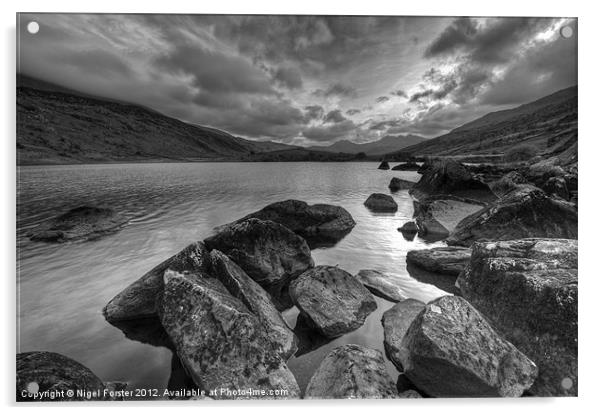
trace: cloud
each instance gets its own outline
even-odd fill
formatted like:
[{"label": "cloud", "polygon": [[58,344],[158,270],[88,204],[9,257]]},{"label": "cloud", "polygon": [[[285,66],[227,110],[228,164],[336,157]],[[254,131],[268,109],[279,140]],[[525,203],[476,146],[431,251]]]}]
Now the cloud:
[{"label": "cloud", "polygon": [[309,105],[311,106],[307,106],[303,109],[305,109],[306,118],[309,120],[322,119],[324,115],[324,109],[322,106],[318,105]]},{"label": "cloud", "polygon": [[299,70],[295,68],[291,67],[280,67],[272,71],[272,76],[275,81],[281,86],[290,89],[299,89],[303,87],[303,82],[301,74]]},{"label": "cloud", "polygon": [[346,114],[352,116],[360,113],[363,112],[359,109],[351,108],[353,109],[348,109],[346,112]]},{"label": "cloud", "polygon": [[379,103],[383,103],[388,101],[391,99],[387,96],[378,96],[380,97],[376,98],[376,102]]},{"label": "cloud", "polygon": [[320,142],[331,141],[334,139],[339,139],[346,136],[350,133],[356,131],[356,126],[350,119],[342,122],[319,126],[314,126],[304,129],[302,133],[303,136],[311,140]]},{"label": "cloud", "polygon": [[340,110],[336,109],[329,112],[328,112],[324,118],[324,122],[327,123],[339,123],[347,120],[347,118],[343,116]]},{"label": "cloud", "polygon": [[391,95],[399,97],[408,98],[408,97],[407,93],[403,90],[397,89],[399,90],[391,91],[390,93]]},{"label": "cloud", "polygon": [[334,96],[341,97],[357,97],[357,91],[354,87],[340,83],[336,83],[331,85],[326,89],[318,89],[314,90],[312,94],[319,97],[324,97],[326,98]]},{"label": "cloud", "polygon": [[451,23],[427,48],[424,55],[428,58],[434,57],[443,54],[451,53],[462,47],[470,44],[477,31],[476,21],[470,18],[458,18]]}]

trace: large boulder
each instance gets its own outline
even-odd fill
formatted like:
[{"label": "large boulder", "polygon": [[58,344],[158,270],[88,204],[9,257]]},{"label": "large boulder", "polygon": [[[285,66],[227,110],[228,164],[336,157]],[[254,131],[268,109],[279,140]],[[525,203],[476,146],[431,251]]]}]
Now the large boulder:
[{"label": "large boulder", "polygon": [[420,167],[416,162],[410,161],[411,162],[402,163],[395,166],[391,168],[391,170],[400,171],[417,171]]},{"label": "large boulder", "polygon": [[387,372],[382,355],[379,351],[354,344],[348,344],[333,349],[323,360],[312,377],[306,389],[305,399],[376,399],[397,398],[396,385]]},{"label": "large boulder", "polygon": [[372,294],[392,302],[398,302],[407,298],[400,280],[393,275],[387,274],[373,270],[360,270],[356,277]]},{"label": "large boulder", "polygon": [[[238,299],[229,294],[225,287],[216,279],[201,274],[179,273],[169,270],[165,274],[165,291],[163,297],[161,317],[162,324],[172,340],[182,363],[197,386],[207,392],[211,390],[226,388],[230,391],[263,390],[286,390],[288,394],[281,397],[294,398],[300,395],[299,388],[293,375],[288,368],[257,317]],[[236,395],[217,393],[216,399],[257,398],[263,396]]]},{"label": "large boulder", "polygon": [[393,177],[390,182],[388,188],[393,192],[395,192],[401,190],[407,190],[411,188],[415,185],[415,182],[413,182],[402,179],[395,177]]},{"label": "large boulder", "polygon": [[348,211],[339,206],[324,204],[309,205],[305,202],[291,199],[271,204],[232,223],[218,228],[218,232],[228,226],[254,218],[262,220],[267,220],[281,224],[306,240],[311,248],[334,245],[351,231],[356,223]]},{"label": "large boulder", "polygon": [[48,242],[60,242],[90,240],[99,238],[103,236],[117,232],[127,223],[127,219],[113,210],[109,208],[86,206],[80,206],[39,225],[31,231],[28,235],[32,240]]},{"label": "large boulder", "polygon": [[543,184],[542,188],[547,194],[551,196],[555,196],[566,200],[570,200],[570,195],[566,180],[562,177],[551,177]]},{"label": "large boulder", "polygon": [[517,397],[522,395],[533,383],[537,375],[537,366],[513,345],[500,336],[481,314],[463,298],[455,296],[444,296],[428,304],[415,318],[407,330],[400,345],[394,344],[398,350],[399,363],[404,370],[405,375],[421,390],[433,397]]},{"label": "large boulder", "polygon": [[305,240],[284,226],[268,220],[264,221],[259,219],[251,218],[239,223],[235,223],[224,228],[218,233],[204,240],[205,245],[211,250],[219,250],[228,256],[246,272],[251,278],[269,292],[279,311],[291,306],[288,294],[288,287],[289,283],[314,265],[310,250]]},{"label": "large boulder", "polygon": [[407,352],[401,346],[406,333],[412,323],[419,313],[423,311],[425,307],[425,303],[415,299],[407,299],[400,302],[385,312],[382,317],[381,321],[384,331],[384,344],[385,352],[388,358],[400,372],[404,371],[402,364],[403,358],[402,354]]},{"label": "large boulder", "polygon": [[319,266],[305,272],[290,284],[290,294],[294,303],[320,333],[329,338],[334,338],[358,328],[362,326],[367,316],[378,307],[372,295],[355,277],[340,268],[331,266]]},{"label": "large boulder", "polygon": [[374,212],[396,212],[398,209],[398,205],[390,195],[379,193],[372,193],[364,203],[367,208]]},{"label": "large boulder", "polygon": [[378,167],[378,169],[385,170],[389,170],[390,168],[389,163],[386,161],[382,161]]},{"label": "large boulder", "polygon": [[[108,400],[104,393],[105,385],[92,371],[83,365],[65,356],[56,353],[39,351],[17,353],[16,362],[16,401],[73,401],[96,400]],[[68,396],[73,392],[74,396]],[[78,390],[82,393],[77,394]]]},{"label": "large boulder", "polygon": [[210,253],[212,266],[212,275],[216,278],[224,285],[231,295],[241,300],[245,305],[257,318],[271,340],[275,343],[280,354],[286,361],[297,349],[295,336],[271,301],[269,294],[246,274],[243,270],[228,257],[220,251],[215,250]]},{"label": "large boulder", "polygon": [[153,268],[114,297],[103,309],[103,313],[107,321],[113,323],[121,321],[156,317],[159,309],[164,286],[163,281],[163,276],[166,270],[170,269],[180,272],[208,272],[210,265],[209,253],[202,242],[195,242]]},{"label": "large boulder", "polygon": [[497,198],[488,185],[477,179],[461,164],[452,160],[437,160],[432,163],[429,168],[425,171],[417,184],[410,190],[410,194],[416,198],[421,199],[433,195],[441,195],[446,194],[486,201],[492,201]]},{"label": "large boulder", "polygon": [[507,240],[533,237],[556,238],[577,238],[577,211],[572,204],[563,200],[548,197],[541,189],[528,185],[523,185],[508,193],[491,205],[463,219],[456,227],[448,239],[448,245],[458,245],[469,246],[475,241],[498,240]]},{"label": "large boulder", "polygon": [[474,244],[471,260],[457,282],[463,295],[494,324],[499,331],[538,365],[540,373],[531,390],[533,394],[541,396],[577,395],[578,296],[578,240],[556,239],[523,239],[517,240]]},{"label": "large boulder", "polygon": [[423,237],[438,238],[442,239],[448,236],[463,219],[483,209],[484,205],[480,202],[475,200],[462,198],[454,196],[447,195],[443,196],[432,196],[418,201],[414,201],[414,219],[418,229],[418,234]]},{"label": "large boulder", "polygon": [[408,251],[406,258],[407,263],[411,264],[431,272],[450,275],[457,277],[467,264],[470,259],[472,251],[468,248],[455,246],[456,247],[442,247],[429,249],[415,250]]}]

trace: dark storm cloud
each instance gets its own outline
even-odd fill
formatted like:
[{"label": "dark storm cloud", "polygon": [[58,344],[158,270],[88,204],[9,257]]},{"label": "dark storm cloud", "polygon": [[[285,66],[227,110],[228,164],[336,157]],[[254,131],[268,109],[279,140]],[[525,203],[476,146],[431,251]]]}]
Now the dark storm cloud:
[{"label": "dark storm cloud", "polygon": [[326,89],[320,89],[314,90],[312,94],[319,97],[330,97],[334,96],[343,97],[357,97],[357,91],[354,87],[340,83],[336,83],[331,85]]},{"label": "dark storm cloud", "polygon": [[324,109],[322,106],[318,105],[310,105],[312,106],[307,106],[303,109],[305,109],[305,113],[308,120],[322,119],[324,115]]},{"label": "dark storm cloud", "polygon": [[347,118],[343,116],[340,110],[336,109],[329,112],[328,112],[324,118],[324,122],[327,123],[340,123],[347,120]]},{"label": "dark storm cloud", "polygon": [[362,112],[360,109],[355,109],[353,108],[346,111],[346,114],[352,116],[358,114]]},{"label": "dark storm cloud", "polygon": [[386,96],[378,96],[380,97],[376,98],[376,102],[378,103],[382,103],[386,102],[390,100],[390,98]]},{"label": "dark storm cloud", "polygon": [[427,48],[425,52],[425,57],[429,58],[443,54],[454,52],[457,49],[469,44],[476,33],[476,21],[470,18],[458,18],[451,23]]},{"label": "dark storm cloud", "polygon": [[395,90],[390,93],[391,95],[399,97],[408,98],[408,97],[407,93],[403,90]]},{"label": "dark storm cloud", "polygon": [[289,89],[298,89],[302,88],[303,84],[302,76],[298,69],[290,67],[280,67],[275,70],[271,71],[273,79],[281,86],[285,87]]}]

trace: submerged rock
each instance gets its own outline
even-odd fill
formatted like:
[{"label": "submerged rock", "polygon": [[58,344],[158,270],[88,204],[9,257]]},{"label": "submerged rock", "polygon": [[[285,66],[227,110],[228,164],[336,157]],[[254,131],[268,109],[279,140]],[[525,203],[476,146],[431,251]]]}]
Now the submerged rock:
[{"label": "submerged rock", "polygon": [[269,294],[246,274],[243,270],[222,252],[214,250],[210,253],[211,257],[213,276],[219,280],[233,296],[241,300],[247,307],[258,319],[271,341],[275,343],[282,357],[286,360],[295,352],[297,348],[295,336],[271,301]]},{"label": "submerged rock", "polygon": [[378,169],[385,170],[389,170],[390,168],[389,163],[386,161],[382,161],[378,167]]},{"label": "submerged rock", "polygon": [[377,308],[376,302],[368,290],[353,276],[340,268],[329,266],[319,266],[305,272],[290,284],[290,295],[294,303],[308,318],[316,329],[326,337],[333,338],[354,330],[362,326],[367,316]]},{"label": "submerged rock", "polygon": [[305,399],[376,399],[397,398],[397,393],[395,383],[388,375],[382,355],[379,351],[354,344],[348,344],[334,349],[326,356],[312,377],[307,387],[305,394]]},{"label": "submerged rock", "polygon": [[365,206],[372,211],[377,212],[396,212],[398,208],[397,204],[391,196],[385,194],[379,193],[372,193],[364,203]]},{"label": "submerged rock", "polygon": [[[165,290],[163,298],[161,321],[172,340],[182,363],[198,387],[205,391],[227,387],[231,391],[252,389],[263,390],[273,390],[280,389],[288,391],[288,395],[274,397],[294,398],[300,395],[299,388],[293,375],[286,365],[258,319],[240,300],[232,296],[218,280],[199,274],[182,274],[168,270],[165,274]],[[261,396],[235,395],[218,395],[214,398],[222,399],[261,398]]]},{"label": "submerged rock", "polygon": [[281,310],[291,305],[288,295],[288,287],[289,283],[314,265],[310,250],[305,240],[284,226],[268,220],[264,221],[252,218],[242,222],[233,224],[222,229],[219,233],[204,240],[207,247],[211,250],[215,249],[224,253],[246,272],[251,278],[269,292],[277,308]]},{"label": "submerged rock", "polygon": [[491,205],[463,219],[456,227],[448,239],[448,244],[470,246],[474,241],[497,240],[507,240],[533,237],[562,238],[577,238],[577,211],[571,203],[562,200],[548,197],[542,190],[530,185],[523,185],[515,190],[508,193]]},{"label": "submerged rock", "polygon": [[163,281],[163,276],[166,270],[170,269],[180,272],[208,272],[210,265],[209,253],[202,242],[195,242],[155,267],[115,296],[103,309],[104,318],[110,322],[156,317],[159,309],[164,286]]},{"label": "submerged rock", "polygon": [[537,375],[537,366],[509,342],[500,337],[479,312],[461,297],[451,296],[444,296],[428,304],[415,318],[407,330],[399,348],[399,362],[403,368],[405,374],[413,383],[430,396],[437,397],[489,397],[498,396],[518,397],[532,385]]},{"label": "submerged rock", "polygon": [[63,242],[80,240],[90,240],[114,233],[121,229],[128,222],[123,216],[118,214],[114,210],[107,208],[84,206],[80,206],[42,224],[32,230],[28,235],[32,240],[50,242]]},{"label": "submerged rock", "polygon": [[451,160],[437,160],[430,165],[416,185],[410,190],[410,194],[420,200],[429,196],[445,194],[485,201],[493,201],[497,198],[488,185],[473,177],[471,173],[458,162]]},{"label": "submerged rock", "polygon": [[395,276],[372,270],[360,270],[356,277],[372,294],[392,302],[398,302],[407,298],[401,285]]},{"label": "submerged rock", "polygon": [[388,358],[400,372],[404,372],[403,363],[404,355],[408,351],[402,348],[402,341],[411,324],[420,312],[424,310],[426,304],[416,299],[407,299],[400,302],[388,310],[384,313],[381,320],[384,330],[384,344],[385,352]]},{"label": "submerged rock", "polygon": [[424,269],[432,272],[451,275],[457,277],[469,261],[472,253],[471,248],[459,247],[441,247],[432,249],[414,250],[408,251],[406,258],[407,263],[412,264]]},{"label": "submerged rock", "polygon": [[537,364],[540,373],[530,392],[538,396],[577,396],[578,308],[578,240],[556,239],[522,239],[502,242],[474,243],[470,263],[458,279],[458,284],[464,297],[488,318],[503,335]]},{"label": "submerged rock", "polygon": [[418,230],[420,236],[438,237],[440,239],[447,237],[463,219],[470,215],[483,209],[483,204],[473,200],[446,195],[440,196],[429,197],[419,201],[414,201],[414,217]]},{"label": "submerged rock", "polygon": [[324,204],[309,205],[305,202],[296,200],[286,200],[279,202],[273,203],[230,224],[217,228],[218,232],[235,223],[239,223],[252,218],[267,220],[281,224],[306,240],[311,248],[334,245],[351,231],[356,223],[348,211],[339,206]]},{"label": "submerged rock", "polygon": [[405,163],[402,163],[395,166],[390,170],[401,171],[417,171],[420,167],[417,163],[413,162],[409,162]]},{"label": "submerged rock", "polygon": [[410,189],[414,184],[415,186],[415,182],[413,182],[394,177],[395,178],[392,178],[388,186],[391,191],[396,192],[394,191],[405,190]]},{"label": "submerged rock", "polygon": [[[104,395],[105,384],[89,369],[83,365],[65,356],[56,353],[39,351],[16,354],[16,401],[73,401],[96,400],[109,400]],[[97,394],[88,398],[76,395],[70,397],[67,393],[80,391],[84,393]],[[32,393],[49,394],[35,397],[28,396],[28,392]]]}]

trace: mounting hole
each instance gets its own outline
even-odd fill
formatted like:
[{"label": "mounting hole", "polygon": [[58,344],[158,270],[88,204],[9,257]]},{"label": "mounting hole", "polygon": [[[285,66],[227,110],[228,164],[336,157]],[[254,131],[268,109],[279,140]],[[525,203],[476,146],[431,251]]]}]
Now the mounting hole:
[{"label": "mounting hole", "polygon": [[37,34],[40,28],[38,23],[34,21],[32,21],[27,24],[27,31],[31,34]]},{"label": "mounting hole", "polygon": [[567,377],[563,379],[562,378],[561,385],[565,390],[571,389],[573,386],[573,380]]},{"label": "mounting hole", "polygon": [[572,27],[568,26],[563,26],[562,28],[561,26],[560,32],[561,36],[568,39],[569,37],[570,39],[573,35],[573,31]]}]

